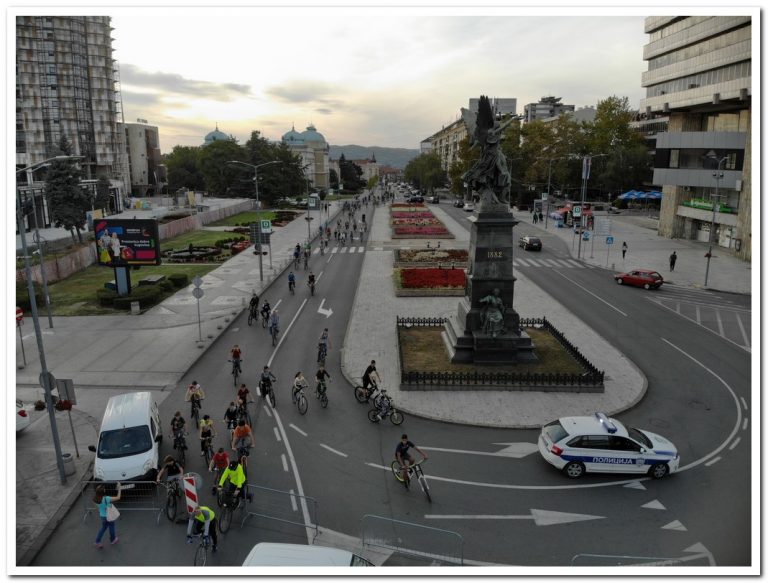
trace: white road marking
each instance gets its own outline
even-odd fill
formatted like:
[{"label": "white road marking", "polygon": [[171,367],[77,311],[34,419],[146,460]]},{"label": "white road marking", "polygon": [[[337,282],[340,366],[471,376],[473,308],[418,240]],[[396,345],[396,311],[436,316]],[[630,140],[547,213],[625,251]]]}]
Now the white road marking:
[{"label": "white road marking", "polygon": [[280,435],[277,427],[275,427],[273,428],[275,436],[277,442],[279,442],[281,441],[281,437]]},{"label": "white road marking", "polygon": [[546,526],[599,519],[602,519],[606,517],[599,516],[551,511],[547,510],[531,509],[529,515],[425,515],[424,519],[443,519],[458,520],[462,519],[473,520],[533,520],[536,526]]},{"label": "white road marking", "polygon": [[347,251],[347,247],[343,247],[340,252],[343,253],[345,253]]},{"label": "white road marking", "polygon": [[570,278],[567,277],[558,271],[553,272],[559,275],[573,284],[609,307],[613,309],[621,314],[626,317],[628,317],[628,315],[586,288]]},{"label": "white road marking", "polygon": [[671,522],[666,525],[661,527],[662,529],[666,529],[680,531],[687,531],[687,528],[682,525],[679,520],[674,520],[676,521]]},{"label": "white road marking", "polygon": [[293,429],[300,434],[305,437],[308,435],[308,434],[295,425],[293,424],[289,424],[289,427]]},{"label": "white road marking", "polygon": [[733,442],[729,448],[729,450],[733,450],[739,443],[741,439],[741,437],[737,437],[735,441]]},{"label": "white road marking", "polygon": [[569,266],[582,267],[582,264],[574,260],[570,259],[566,259],[565,261],[570,264],[572,264]]},{"label": "white road marking", "polygon": [[339,248],[340,247],[336,246],[331,250],[331,254],[334,254],[338,252]]},{"label": "white road marking", "polygon": [[290,499],[291,501],[291,505],[294,512],[298,511],[298,507],[296,502],[295,491],[293,489],[289,490],[289,491],[291,495]]},{"label": "white road marking", "polygon": [[702,325],[701,322],[700,306],[698,305],[695,306],[696,316],[696,322],[700,325]]},{"label": "white road marking", "polygon": [[720,456],[718,456],[711,460],[706,463],[705,466],[709,467],[709,466],[713,465],[722,459]]},{"label": "white road marking", "polygon": [[[737,414],[736,422],[731,433],[721,445],[712,452],[685,466],[681,467],[678,471],[683,471],[697,466],[718,455],[733,439],[736,435],[742,422],[742,410],[739,404],[739,400],[733,390],[722,378],[709,368],[681,349],[664,338],[661,340],[680,352],[708,372],[723,384],[730,393],[735,403]],[[710,463],[715,463],[716,459]]]},{"label": "white road marking", "polygon": [[742,425],[742,430],[744,431],[747,429],[748,425],[748,418],[745,418]]},{"label": "white road marking", "polygon": [[327,263],[327,264],[330,263],[331,259],[335,256],[332,255],[328,258]]},{"label": "white road marking", "polygon": [[[290,323],[288,327],[279,340],[277,345],[274,349],[267,363],[267,366],[271,366],[273,360],[277,352],[280,348],[283,342],[287,336],[291,328],[303,309],[307,302],[307,299],[305,298]],[[276,308],[282,300],[279,300],[275,306]]]},{"label": "white road marking", "polygon": [[629,488],[642,490],[646,490],[646,487],[641,483],[637,481],[634,481],[624,486],[625,488]]},{"label": "white road marking", "polygon": [[319,444],[319,445],[329,451],[333,453],[342,457],[348,457],[348,455],[344,453],[334,449],[322,443]]},{"label": "white road marking", "polygon": [[363,253],[365,249],[364,246],[360,246],[358,249],[359,254],[360,253]]},{"label": "white road marking", "polygon": [[746,400],[745,401],[744,397],[740,397],[743,407],[746,410],[748,410],[748,408]]},{"label": "white road marking", "polygon": [[315,282],[318,283],[324,272],[325,271],[321,271],[316,277]]},{"label": "white road marking", "polygon": [[658,510],[666,510],[665,506],[663,506],[663,504],[657,500],[654,500],[650,502],[641,506],[641,508],[653,509]]},{"label": "white road marking", "polygon": [[263,405],[263,409],[265,410],[267,415],[272,418],[272,414],[269,407],[267,405],[265,400],[265,404]]},{"label": "white road marking", "polygon": [[518,443],[496,443],[492,444],[508,446],[496,452],[488,452],[469,450],[452,449],[427,446],[421,446],[421,449],[432,451],[438,451],[452,453],[459,453],[475,455],[481,455],[505,457],[520,458],[524,457],[538,450],[538,445],[533,443],[525,442]]},{"label": "white road marking", "polygon": [[683,552],[698,553],[681,559],[683,561],[688,561],[693,560],[704,557],[708,558],[710,566],[715,566],[716,563],[712,554],[703,544],[699,542],[683,550]]},{"label": "white road marking", "polygon": [[520,258],[518,258],[517,261],[523,266],[529,266],[528,261]]},{"label": "white road marking", "polygon": [[239,327],[235,327],[237,328],[233,328],[229,331],[234,332],[238,332],[240,330]]},{"label": "white road marking", "polygon": [[724,336],[724,329],[720,312],[719,310],[716,310],[715,313],[717,323],[720,336]]},{"label": "white road marking", "polygon": [[744,340],[744,346],[751,348],[750,341],[743,324],[740,315],[737,313],[735,313],[736,319]]},{"label": "white road marking", "polygon": [[286,472],[290,471],[289,470],[287,462],[287,459],[285,455],[286,454],[281,454],[281,459],[284,471]]}]

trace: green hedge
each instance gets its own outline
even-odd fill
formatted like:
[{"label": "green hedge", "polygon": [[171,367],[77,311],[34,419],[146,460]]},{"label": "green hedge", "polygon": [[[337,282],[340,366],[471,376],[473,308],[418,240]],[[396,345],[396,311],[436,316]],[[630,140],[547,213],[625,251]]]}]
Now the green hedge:
[{"label": "green hedge", "polygon": [[99,305],[103,307],[112,307],[114,301],[117,297],[116,292],[110,289],[103,288],[96,290],[96,294]]},{"label": "green hedge", "polygon": [[180,273],[178,274],[174,274],[167,276],[167,280],[171,282],[178,290],[188,285],[189,282],[189,278],[187,274]]},{"label": "green hedge", "polygon": [[142,309],[147,308],[157,303],[162,295],[162,288],[158,285],[146,285],[134,287],[128,296],[116,297],[113,302],[113,308],[121,310],[130,310],[132,301],[138,301]]},{"label": "green hedge", "polygon": [[[31,309],[31,305],[27,282],[23,281],[16,281],[16,305],[21,308],[25,312],[29,312]],[[45,304],[45,300],[41,284],[33,280],[33,286],[36,302],[38,309]]]},{"label": "green hedge", "polygon": [[218,240],[213,244],[217,247],[223,248],[228,247],[233,243],[246,240],[247,239],[241,236],[239,237],[232,237]]}]

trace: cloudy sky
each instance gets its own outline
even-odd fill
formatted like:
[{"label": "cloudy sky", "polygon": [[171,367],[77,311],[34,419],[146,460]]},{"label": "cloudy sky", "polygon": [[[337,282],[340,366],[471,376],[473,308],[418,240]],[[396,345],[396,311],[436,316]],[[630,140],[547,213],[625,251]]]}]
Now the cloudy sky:
[{"label": "cloudy sky", "polygon": [[492,9],[482,14],[469,9],[275,8],[176,8],[107,9],[112,18],[115,55],[120,64],[122,96],[126,122],[141,118],[160,128],[162,150],[168,152],[174,144],[197,145],[214,126],[244,142],[254,129],[269,139],[277,139],[294,125],[299,132],[312,122],[331,144],[418,148],[419,142],[455,119],[470,96],[516,97],[519,114],[525,105],[549,94],[564,98],[562,102],[584,107],[612,95],[627,96],[633,108],[644,95],[639,82],[646,67],[641,54],[648,37],[643,32],[644,15],[605,9],[595,12],[556,9],[526,13],[519,9]]}]

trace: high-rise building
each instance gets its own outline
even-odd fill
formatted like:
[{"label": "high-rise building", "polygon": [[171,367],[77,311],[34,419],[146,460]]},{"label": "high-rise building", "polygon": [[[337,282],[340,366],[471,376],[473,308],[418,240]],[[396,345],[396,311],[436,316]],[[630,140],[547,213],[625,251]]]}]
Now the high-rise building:
[{"label": "high-rise building", "polygon": [[523,122],[528,123],[537,120],[559,117],[562,113],[575,111],[575,105],[567,105],[560,103],[562,98],[551,96],[543,96],[538,103],[531,103],[524,106]]},{"label": "high-rise building", "polygon": [[[516,115],[516,108],[517,98],[489,98],[489,99],[493,113],[497,116],[508,115]],[[469,110],[475,114],[478,112],[479,104],[479,98],[469,98]]]},{"label": "high-rise building", "polygon": [[646,90],[646,96],[639,104],[649,120],[657,115],[668,116],[666,132],[656,134],[653,184],[661,185],[663,194],[659,222],[659,234],[667,237],[695,239],[733,250],[741,259],[751,259],[751,17],[730,16],[656,16],[645,19],[645,31],[650,37],[644,48],[644,58],[649,68],[642,76],[642,85]]},{"label": "high-rise building", "polygon": [[163,182],[163,174],[161,154],[159,144],[159,132],[157,126],[150,125],[144,120],[139,119],[136,123],[125,123],[126,145],[129,162],[131,190],[131,195],[138,197],[150,196],[154,194],[159,194],[159,183]]},{"label": "high-rise building", "polygon": [[[113,58],[110,18],[105,16],[17,16],[16,22],[16,168],[30,167],[59,154],[59,141],[64,134],[72,145],[72,155],[81,156],[80,164],[87,184],[94,184],[102,174],[111,180],[112,210],[121,209],[123,197],[129,188],[129,182],[117,64]],[[18,176],[24,197],[34,193],[43,225],[50,224],[42,184],[35,181],[38,176]]]}]

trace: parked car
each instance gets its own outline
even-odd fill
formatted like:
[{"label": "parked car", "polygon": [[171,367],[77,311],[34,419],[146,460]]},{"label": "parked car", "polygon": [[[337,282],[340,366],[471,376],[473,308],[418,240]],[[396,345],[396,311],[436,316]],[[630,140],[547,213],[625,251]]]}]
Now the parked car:
[{"label": "parked car", "polygon": [[440,202],[440,199],[438,195],[434,195],[426,198],[426,202],[436,204]]},{"label": "parked car", "polygon": [[626,284],[641,287],[645,289],[658,289],[663,283],[663,277],[658,272],[644,269],[639,269],[625,273],[621,273],[614,275],[615,281],[620,285]]},{"label": "parked car", "polygon": [[613,206],[609,206],[607,210],[608,213],[611,214],[620,214],[621,210],[618,208]]},{"label": "parked car", "polygon": [[31,423],[31,418],[29,412],[20,399],[16,399],[16,409],[17,413],[16,418],[16,432],[18,433],[22,431],[28,427]]},{"label": "parked car", "polygon": [[464,211],[468,212],[472,212],[476,209],[474,203],[470,202],[466,202],[463,206]]},{"label": "parked car", "polygon": [[453,205],[454,207],[459,208],[463,208],[464,206],[464,199],[462,198],[458,198],[454,201]]},{"label": "parked car", "polygon": [[414,195],[416,196],[412,196],[406,200],[409,203],[423,203],[425,198],[419,195]]},{"label": "parked car", "polygon": [[529,236],[524,236],[519,238],[519,246],[525,250],[529,250],[542,251],[542,244],[541,240],[537,237]]}]

